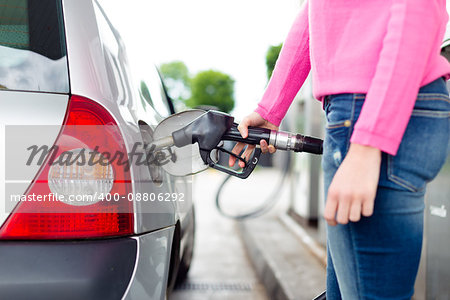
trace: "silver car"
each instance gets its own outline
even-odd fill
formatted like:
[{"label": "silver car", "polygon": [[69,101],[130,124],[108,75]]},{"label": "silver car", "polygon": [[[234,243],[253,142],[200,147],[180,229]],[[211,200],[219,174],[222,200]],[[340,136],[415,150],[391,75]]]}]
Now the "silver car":
[{"label": "silver car", "polygon": [[160,166],[173,157],[173,153],[160,152],[156,158],[145,147],[151,142],[154,128],[162,120],[175,112],[156,68],[149,63],[147,73],[139,76],[128,63],[124,43],[96,0],[0,0],[0,167],[0,299],[164,299],[175,284],[186,276],[191,261],[194,241],[194,215],[190,177],[171,177]]}]

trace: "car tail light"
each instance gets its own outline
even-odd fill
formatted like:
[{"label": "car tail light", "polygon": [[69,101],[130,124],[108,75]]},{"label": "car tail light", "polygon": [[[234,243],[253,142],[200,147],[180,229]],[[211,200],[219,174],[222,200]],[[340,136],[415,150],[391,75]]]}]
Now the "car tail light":
[{"label": "car tail light", "polygon": [[[46,162],[26,192],[25,196],[48,196],[47,201],[23,201],[16,205],[13,211],[0,230],[0,239],[58,239],[91,238],[128,235],[133,234],[133,203],[127,199],[132,190],[131,178],[127,159],[128,159],[123,137],[114,119],[102,106],[88,99],[78,96],[71,96],[64,125]],[[79,153],[84,153],[84,160]],[[72,201],[68,198],[72,194]]]},{"label": "car tail light", "polygon": [[[51,192],[55,194],[63,195],[62,201],[74,205],[88,205],[107,199],[98,195],[107,195],[111,192],[114,182],[114,172],[111,164],[103,164],[98,163],[91,165],[83,161],[86,157],[86,153],[91,153],[94,161],[107,160],[103,155],[91,149],[84,148],[81,148],[63,152],[65,156],[74,157],[73,164],[56,164],[51,166],[48,175],[48,184]],[[83,200],[83,195],[90,196],[89,198],[82,201],[69,201],[71,194],[76,198]],[[60,155],[55,161],[62,160]]]}]

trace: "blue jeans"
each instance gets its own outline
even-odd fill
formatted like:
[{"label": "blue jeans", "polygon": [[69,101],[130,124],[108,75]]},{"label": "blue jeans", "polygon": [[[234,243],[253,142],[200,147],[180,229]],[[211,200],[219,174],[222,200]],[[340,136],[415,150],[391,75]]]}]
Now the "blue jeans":
[{"label": "blue jeans", "polygon": [[[328,255],[327,278],[327,299],[342,299],[346,300],[367,299],[410,299],[414,291],[414,284],[418,269],[422,245],[425,189],[427,183],[435,177],[444,163],[449,150],[450,124],[450,102],[445,82],[441,77],[420,89],[412,115],[396,156],[383,153],[380,176],[373,215],[369,217],[364,217],[358,222],[351,222],[347,225],[327,226],[327,245]],[[327,120],[327,125],[322,165],[324,172],[325,195],[336,171],[348,151],[353,127],[358,118],[365,99],[365,94],[340,94],[325,97],[324,104]]]}]

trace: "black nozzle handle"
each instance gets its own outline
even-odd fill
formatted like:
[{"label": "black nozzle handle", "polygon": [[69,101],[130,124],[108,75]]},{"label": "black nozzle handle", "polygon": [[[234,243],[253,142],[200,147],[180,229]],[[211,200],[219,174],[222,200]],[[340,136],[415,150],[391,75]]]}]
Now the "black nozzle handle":
[{"label": "black nozzle handle", "polygon": [[261,140],[266,140],[267,143],[269,143],[270,139],[271,130],[266,128],[256,127],[248,127],[248,138],[242,138],[241,134],[237,128],[238,124],[234,123],[232,127],[223,135],[222,139],[232,141],[238,142],[242,142],[247,144],[258,145]]},{"label": "black nozzle handle", "polygon": [[200,150],[200,154],[203,160],[211,167],[220,171],[234,176],[242,179],[246,179],[253,171],[259,161],[259,158],[261,154],[261,149],[257,148],[254,152],[253,156],[251,157],[250,161],[246,161],[240,157],[225,149],[221,147],[217,147],[216,149],[223,152],[235,157],[239,160],[244,161],[245,167],[240,171],[235,170],[231,168],[221,165],[210,158],[211,153],[204,150]]},{"label": "black nozzle handle", "polygon": [[248,127],[248,138],[243,138],[237,128],[237,124],[234,123],[223,136],[221,140],[228,140],[238,142],[242,142],[247,144],[258,145],[261,140],[265,140],[268,144],[271,144],[280,150],[290,150],[296,152],[306,152],[314,154],[323,154],[323,141],[317,138],[281,131],[277,131],[265,128],[255,127]]}]

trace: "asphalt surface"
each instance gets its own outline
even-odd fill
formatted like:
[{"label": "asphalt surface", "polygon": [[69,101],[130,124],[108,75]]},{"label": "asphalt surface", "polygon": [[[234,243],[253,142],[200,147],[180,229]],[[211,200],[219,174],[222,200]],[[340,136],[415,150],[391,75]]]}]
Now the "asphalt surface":
[{"label": "asphalt surface", "polygon": [[[236,221],[226,219],[217,212],[214,202],[216,192],[225,175],[213,170],[209,170],[195,176],[193,189],[196,205],[196,219],[197,225],[194,257],[187,281],[177,288],[171,296],[170,300],[194,300],[220,299],[247,300],[252,299],[263,300],[268,299],[264,286],[260,283],[248,257]],[[229,213],[242,213],[259,205],[275,186],[279,175],[279,170],[256,170],[248,180],[232,179],[223,190],[223,196],[225,207]],[[279,195],[282,200],[270,214],[274,214],[285,209],[287,192]]]}]

